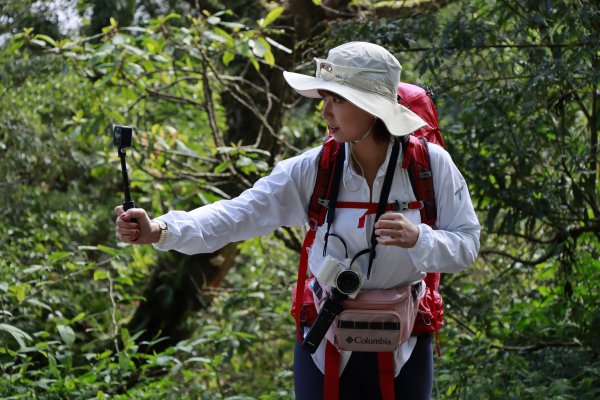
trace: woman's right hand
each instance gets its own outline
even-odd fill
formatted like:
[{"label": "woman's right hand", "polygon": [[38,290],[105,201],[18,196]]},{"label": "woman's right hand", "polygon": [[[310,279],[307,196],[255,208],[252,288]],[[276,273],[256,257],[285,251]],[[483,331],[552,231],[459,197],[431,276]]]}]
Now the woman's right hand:
[{"label": "woman's right hand", "polygon": [[125,243],[136,244],[141,244],[156,243],[160,237],[160,227],[157,222],[151,221],[144,209],[140,208],[134,208],[124,211],[123,206],[118,206],[114,209],[117,215],[116,222],[116,233],[117,239]]}]

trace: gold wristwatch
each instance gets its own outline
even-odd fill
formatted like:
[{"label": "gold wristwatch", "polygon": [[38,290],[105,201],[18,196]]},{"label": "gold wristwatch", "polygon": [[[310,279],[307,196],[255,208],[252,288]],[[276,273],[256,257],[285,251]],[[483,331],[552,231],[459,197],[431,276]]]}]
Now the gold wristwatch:
[{"label": "gold wristwatch", "polygon": [[160,229],[160,235],[159,240],[154,244],[160,245],[165,243],[167,238],[168,225],[163,221],[161,220],[156,219],[152,221],[156,222],[159,225]]}]

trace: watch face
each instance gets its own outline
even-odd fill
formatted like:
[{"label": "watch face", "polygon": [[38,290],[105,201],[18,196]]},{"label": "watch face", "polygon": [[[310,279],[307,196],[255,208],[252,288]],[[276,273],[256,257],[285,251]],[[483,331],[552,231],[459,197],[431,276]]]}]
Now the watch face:
[{"label": "watch face", "polygon": [[160,220],[155,220],[158,224],[160,229],[163,230],[167,230],[168,228],[168,227],[164,221]]}]

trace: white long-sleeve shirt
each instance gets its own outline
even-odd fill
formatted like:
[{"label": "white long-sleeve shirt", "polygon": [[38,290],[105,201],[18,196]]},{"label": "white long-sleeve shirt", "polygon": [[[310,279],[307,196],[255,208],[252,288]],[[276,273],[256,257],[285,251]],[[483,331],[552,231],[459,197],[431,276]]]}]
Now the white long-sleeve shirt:
[{"label": "white long-sleeve shirt", "polygon": [[[166,241],[161,245],[153,245],[160,250],[176,250],[185,254],[206,253],[216,251],[228,243],[267,234],[282,226],[299,226],[307,224],[308,204],[315,184],[320,146],[278,163],[271,174],[257,181],[254,186],[233,199],[220,201],[189,211],[172,211],[158,218],[168,225]],[[392,246],[377,245],[370,278],[363,285],[364,289],[389,288],[417,282],[423,279],[426,272],[457,272],[465,269],[474,262],[479,250],[480,226],[471,201],[466,183],[447,152],[436,144],[428,144],[437,210],[437,220],[435,229],[421,222],[419,209],[403,211],[404,215],[420,229],[416,246],[408,249]],[[337,208],[335,220],[330,231],[343,238],[350,257],[369,247],[375,214],[369,214],[363,227],[359,227],[359,220],[365,213],[365,209]],[[371,191],[365,179],[359,175],[347,156],[337,201],[364,202],[378,202],[391,152],[390,143],[386,159],[377,174]],[[401,150],[394,175],[388,201],[416,201],[407,171],[401,168],[403,156]],[[309,269],[317,276],[322,262],[326,223],[317,229],[315,241],[309,253]],[[417,339],[411,338],[396,350],[396,375],[412,351]],[[339,259],[346,258],[343,243],[335,237],[330,237],[326,253]],[[324,348],[323,343],[312,358],[323,371]],[[357,259],[365,274],[368,264],[368,255]],[[350,353],[343,352],[340,373],[347,362]],[[350,154],[348,146],[345,154]]]}]

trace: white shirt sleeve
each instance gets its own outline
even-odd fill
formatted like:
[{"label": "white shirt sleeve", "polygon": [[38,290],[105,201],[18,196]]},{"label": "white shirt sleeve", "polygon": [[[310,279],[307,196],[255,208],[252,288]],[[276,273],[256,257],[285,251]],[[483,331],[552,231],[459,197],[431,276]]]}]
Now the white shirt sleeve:
[{"label": "white shirt sleeve", "polygon": [[223,200],[188,211],[172,211],[158,218],[166,223],[168,227],[166,241],[160,245],[152,245],[159,250],[175,250],[186,254],[209,253],[217,250],[231,242],[243,241],[250,238],[267,234],[282,226],[299,226],[307,222],[307,206],[316,175],[316,162],[319,148],[315,148],[301,155],[280,162],[269,175],[258,180],[252,188],[246,190],[237,197],[230,200]]},{"label": "white shirt sleeve", "polygon": [[437,220],[435,229],[423,223],[419,224],[419,237],[416,245],[408,251],[416,269],[426,272],[456,272],[464,270],[475,261],[480,247],[479,241],[481,228],[474,210],[465,180],[453,162],[449,154],[439,146],[429,143],[432,173],[434,180],[434,187],[437,210]]}]

